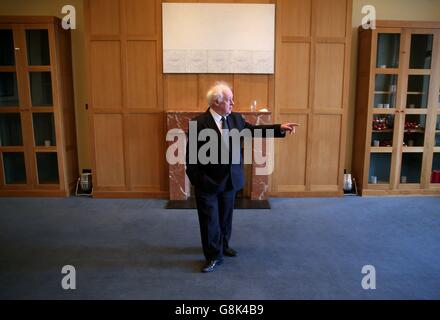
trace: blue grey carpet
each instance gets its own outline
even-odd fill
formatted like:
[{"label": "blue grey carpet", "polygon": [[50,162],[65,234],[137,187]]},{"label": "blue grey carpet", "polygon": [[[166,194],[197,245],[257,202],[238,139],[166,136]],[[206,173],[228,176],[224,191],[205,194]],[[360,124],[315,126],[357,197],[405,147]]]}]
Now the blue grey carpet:
[{"label": "blue grey carpet", "polygon": [[[342,198],[270,199],[272,210],[235,210],[231,246],[239,252],[239,257],[229,258],[214,273],[204,274],[198,272],[203,262],[196,210],[165,210],[166,200],[126,200],[75,198],[59,199],[0,198],[0,299],[258,299],[440,299],[440,197],[391,197],[377,198],[346,197]],[[76,268],[76,290],[64,290],[61,286],[63,275],[60,271],[65,264]],[[376,290],[364,290],[361,284],[364,275],[361,271],[364,265],[373,265],[376,271]]]}]

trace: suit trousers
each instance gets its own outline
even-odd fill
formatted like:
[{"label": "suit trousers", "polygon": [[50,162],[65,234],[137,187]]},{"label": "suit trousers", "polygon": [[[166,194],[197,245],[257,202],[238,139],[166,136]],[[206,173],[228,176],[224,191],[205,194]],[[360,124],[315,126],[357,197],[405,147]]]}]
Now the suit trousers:
[{"label": "suit trousers", "polygon": [[[201,238],[204,256],[208,260],[221,259],[223,256],[223,249],[228,248],[232,230],[232,220],[236,191],[232,188],[225,187],[216,192],[212,192],[208,193],[196,187],[195,190],[195,195],[199,220]],[[228,187],[231,183],[227,183]]]}]

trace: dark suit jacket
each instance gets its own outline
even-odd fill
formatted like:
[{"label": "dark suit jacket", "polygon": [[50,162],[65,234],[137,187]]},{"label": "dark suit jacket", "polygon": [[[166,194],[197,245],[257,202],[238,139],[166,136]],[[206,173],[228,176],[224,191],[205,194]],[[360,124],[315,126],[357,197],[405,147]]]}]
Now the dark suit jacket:
[{"label": "dark suit jacket", "polygon": [[[207,163],[209,164],[202,164],[197,160],[197,164],[189,164],[189,140],[188,140],[186,152],[186,172],[192,184],[196,187],[206,192],[216,192],[224,187],[230,176],[233,189],[237,191],[241,190],[244,185],[243,159],[240,149],[240,164],[221,164],[220,158],[217,164]],[[265,129],[274,129],[274,137],[284,137],[286,133],[281,131],[280,124],[270,125],[254,125],[247,123],[239,113],[232,112],[227,118],[229,130],[236,129],[240,131],[246,128],[250,130],[253,137],[255,129],[263,129],[263,137],[265,137]],[[206,128],[216,129],[218,142],[222,141],[221,134],[208,108],[206,112],[191,120],[197,122],[197,138],[200,131]],[[209,142],[207,141],[197,141],[197,155],[201,146]]]}]

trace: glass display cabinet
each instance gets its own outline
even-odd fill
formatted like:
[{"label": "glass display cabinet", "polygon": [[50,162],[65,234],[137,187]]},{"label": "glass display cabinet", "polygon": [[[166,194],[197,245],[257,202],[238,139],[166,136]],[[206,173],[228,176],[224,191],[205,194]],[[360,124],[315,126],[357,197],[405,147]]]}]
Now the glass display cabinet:
[{"label": "glass display cabinet", "polygon": [[403,194],[431,194],[440,193],[440,125],[440,23],[392,21],[377,21],[376,30],[365,30],[359,27],[359,41],[355,131],[353,155],[353,174],[358,181],[362,195]]},{"label": "glass display cabinet", "polygon": [[62,29],[60,19],[52,17],[0,17],[0,192],[0,196],[31,196],[35,195],[50,196],[67,196],[75,184],[78,173],[71,59],[70,46],[70,32]]}]

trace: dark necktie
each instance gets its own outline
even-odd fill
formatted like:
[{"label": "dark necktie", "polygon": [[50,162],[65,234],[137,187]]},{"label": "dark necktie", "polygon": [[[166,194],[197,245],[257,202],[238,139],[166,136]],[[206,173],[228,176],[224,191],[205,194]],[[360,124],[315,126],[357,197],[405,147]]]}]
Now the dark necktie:
[{"label": "dark necktie", "polygon": [[226,119],[226,117],[222,117],[221,119],[222,125],[222,129],[229,129]]},{"label": "dark necktie", "polygon": [[[226,117],[222,117],[221,119],[222,127],[222,138],[225,144],[229,147],[229,129],[227,122]],[[224,132],[224,130],[228,130],[227,132]]]}]

